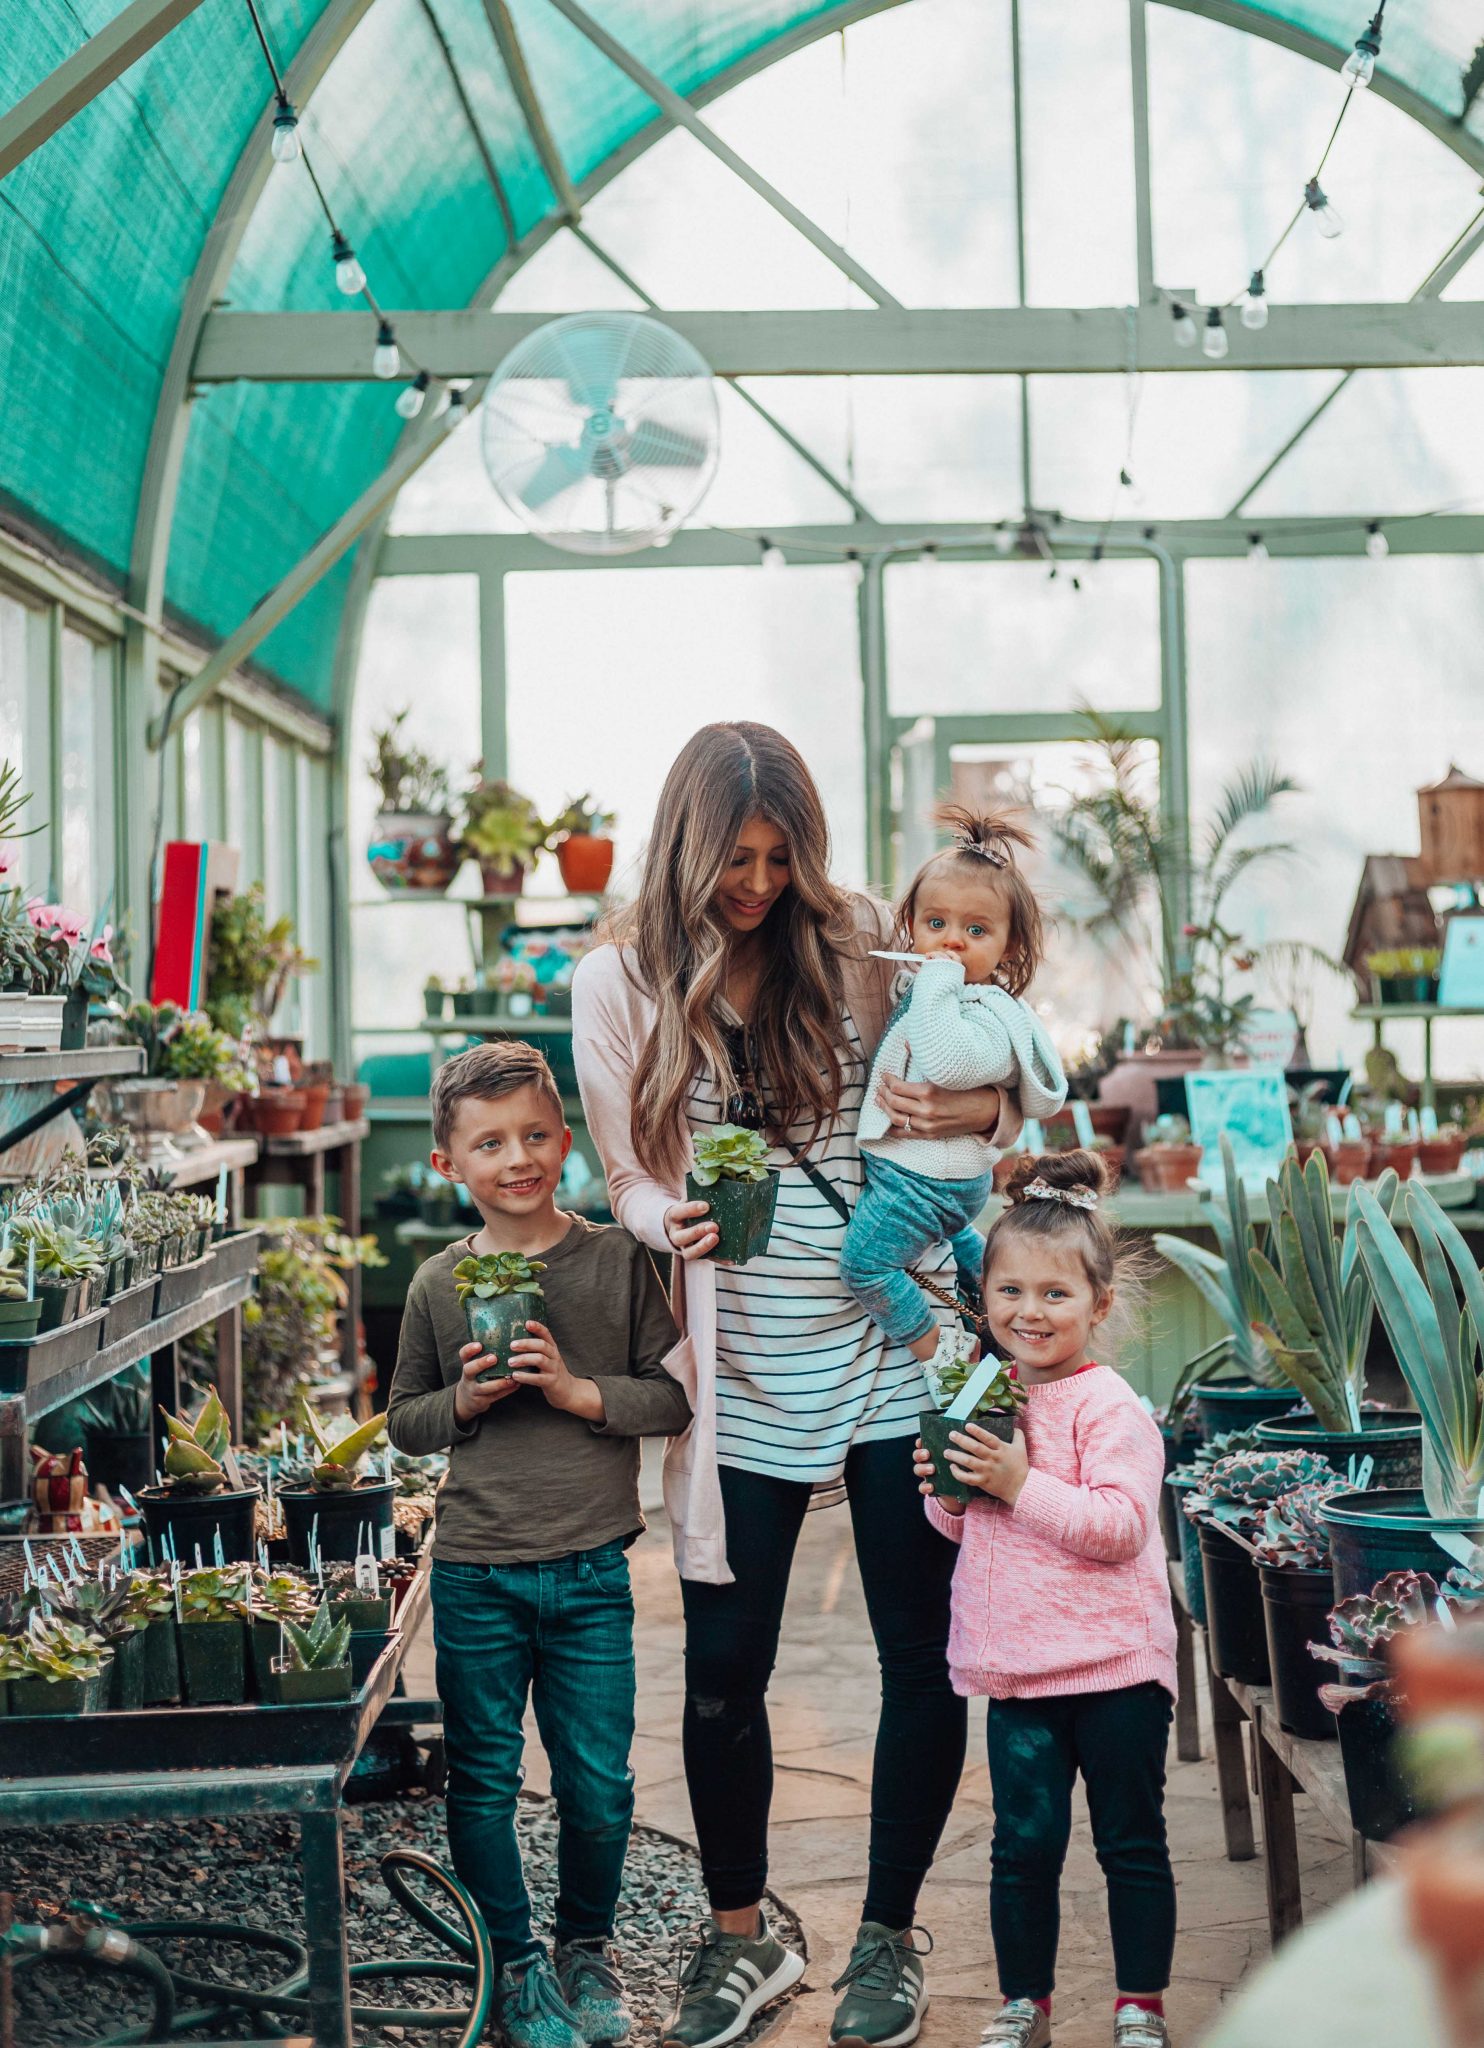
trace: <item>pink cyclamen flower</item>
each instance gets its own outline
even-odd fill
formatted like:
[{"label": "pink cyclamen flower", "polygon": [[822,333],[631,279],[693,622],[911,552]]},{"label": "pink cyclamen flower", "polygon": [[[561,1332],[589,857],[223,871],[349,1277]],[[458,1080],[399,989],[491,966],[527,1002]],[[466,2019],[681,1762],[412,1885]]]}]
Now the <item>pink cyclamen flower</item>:
[{"label": "pink cyclamen flower", "polygon": [[0,876],[10,875],[18,866],[20,859],[20,850],[16,841],[0,841]]},{"label": "pink cyclamen flower", "polygon": [[85,935],[86,925],[77,915],[63,908],[59,913],[56,928],[69,946],[74,946],[81,943]]},{"label": "pink cyclamen flower", "polygon": [[39,898],[28,901],[26,908],[28,917],[34,928],[40,932],[48,932],[55,928],[61,915],[59,906],[45,903]]},{"label": "pink cyclamen flower", "polygon": [[99,937],[95,940],[90,949],[90,957],[106,964],[113,965],[113,957],[110,946],[114,928],[110,924],[105,926]]}]

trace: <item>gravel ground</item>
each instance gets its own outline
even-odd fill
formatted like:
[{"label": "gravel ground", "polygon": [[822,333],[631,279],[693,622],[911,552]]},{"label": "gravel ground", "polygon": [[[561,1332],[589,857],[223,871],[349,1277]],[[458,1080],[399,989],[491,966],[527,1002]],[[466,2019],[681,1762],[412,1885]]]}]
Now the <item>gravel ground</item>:
[{"label": "gravel ground", "polygon": [[[17,1921],[42,1920],[74,1900],[89,1900],[128,1920],[211,1917],[297,1934],[303,1928],[297,1826],[292,1820],[242,1818],[227,1820],[0,1833],[0,1889],[13,1892]],[[678,1948],[706,1911],[697,1856],[688,1846],[637,1827],[630,1847],[617,1936],[640,2048],[652,2048],[672,1999]],[[448,1863],[443,1802],[423,1795],[405,1795],[345,1809],[345,1852],[351,1959],[439,1954],[441,1946],[410,1919],[380,1882],[379,1856],[391,1847],[417,1848]],[[150,2009],[125,1980],[52,1963],[24,1968],[15,1978],[15,2048],[71,2048],[145,2019]],[[218,1941],[182,1943],[152,1942],[167,1963],[201,1976],[263,1985],[288,1972],[272,1957],[253,1958]],[[519,1824],[538,1925],[548,1929],[554,1886],[555,1816],[550,1800],[522,1798]],[[382,2005],[459,2004],[460,1988],[382,1980],[366,1995]],[[457,2031],[360,2028],[358,2043],[408,2042],[446,2048]],[[769,1913],[782,1940],[801,1946],[799,1923],[774,1900]],[[239,2040],[255,2031],[240,2018],[191,2037]],[[744,2040],[764,2032],[780,2008],[773,2007]]]}]

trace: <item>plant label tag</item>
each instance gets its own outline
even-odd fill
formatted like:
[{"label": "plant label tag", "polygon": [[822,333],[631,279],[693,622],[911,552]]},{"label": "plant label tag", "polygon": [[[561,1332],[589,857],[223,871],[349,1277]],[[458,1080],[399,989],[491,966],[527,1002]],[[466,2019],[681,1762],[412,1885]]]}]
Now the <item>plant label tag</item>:
[{"label": "plant label tag", "polygon": [[374,1597],[379,1593],[379,1577],[376,1557],[371,1552],[362,1552],[357,1557],[355,1563],[355,1582],[357,1591],[367,1593]]},{"label": "plant label tag", "polygon": [[395,1541],[396,1533],[394,1527],[383,1527],[379,1532],[380,1555],[383,1561],[391,1560],[395,1555]]},{"label": "plant label tag", "polygon": [[1466,1569],[1478,1569],[1475,1560],[1480,1554],[1480,1549],[1469,1536],[1461,1532],[1446,1532],[1435,1527],[1430,1532],[1435,1543]]},{"label": "plant label tag", "polygon": [[1384,1134],[1389,1139],[1396,1139],[1402,1137],[1404,1130],[1404,1115],[1403,1106],[1396,1102],[1389,1102],[1385,1107],[1383,1123]]},{"label": "plant label tag", "polygon": [[1002,1361],[997,1357],[991,1356],[981,1361],[945,1413],[950,1421],[961,1422],[966,1421],[983,1395],[1002,1368]]},{"label": "plant label tag", "polygon": [[1040,1154],[1045,1148],[1044,1132],[1039,1120],[1027,1118],[1024,1124],[1022,1137],[1024,1149],[1029,1153]]},{"label": "plant label tag", "polygon": [[1084,1100],[1076,1099],[1070,1105],[1076,1137],[1079,1145],[1085,1149],[1092,1149],[1094,1144],[1094,1131],[1089,1106]]},{"label": "plant label tag", "polygon": [[1326,1133],[1327,1143],[1337,1147],[1343,1140],[1343,1130],[1342,1121],[1339,1115],[1332,1112],[1326,1118]]},{"label": "plant label tag", "polygon": [[1437,1138],[1439,1131],[1439,1122],[1436,1110],[1432,1105],[1426,1105],[1421,1109],[1418,1121],[1418,1134],[1422,1139],[1431,1140]]},{"label": "plant label tag", "polygon": [[1351,1112],[1346,1114],[1343,1123],[1343,1135],[1346,1140],[1357,1141],[1361,1139],[1363,1135],[1359,1120],[1355,1113]]},{"label": "plant label tag", "polygon": [[1368,1454],[1358,1459],[1352,1456],[1350,1462],[1350,1484],[1356,1491],[1364,1491],[1369,1485],[1374,1467],[1374,1458]]}]

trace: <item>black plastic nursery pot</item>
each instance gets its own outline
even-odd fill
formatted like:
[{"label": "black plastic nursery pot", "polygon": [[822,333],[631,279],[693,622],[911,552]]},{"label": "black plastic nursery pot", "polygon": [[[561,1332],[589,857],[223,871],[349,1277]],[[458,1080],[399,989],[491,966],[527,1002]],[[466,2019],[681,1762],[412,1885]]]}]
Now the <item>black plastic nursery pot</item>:
[{"label": "black plastic nursery pot", "polygon": [[290,1562],[309,1568],[312,1536],[321,1562],[352,1560],[364,1549],[379,1558],[393,1553],[393,1505],[397,1491],[395,1482],[379,1482],[331,1492],[308,1489],[281,1490],[277,1496],[283,1511]]},{"label": "black plastic nursery pot", "polygon": [[36,1295],[41,1304],[39,1332],[55,1330],[75,1322],[85,1313],[89,1290],[86,1280],[79,1278],[57,1284],[38,1274],[35,1281]]},{"label": "black plastic nursery pot", "polygon": [[134,1286],[142,1271],[138,1255],[132,1251],[120,1255],[111,1261],[106,1269],[105,1298],[109,1302]]},{"label": "black plastic nursery pot", "polygon": [[1311,1416],[1278,1416],[1258,1423],[1256,1433],[1264,1445],[1275,1450],[1303,1449],[1325,1459],[1341,1477],[1350,1477],[1364,1457],[1371,1457],[1372,1465],[1368,1485],[1375,1488],[1411,1488],[1420,1486],[1422,1467],[1421,1418],[1413,1412],[1364,1415],[1360,1431],[1334,1431],[1322,1429]]},{"label": "black plastic nursery pot", "polygon": [[152,1433],[124,1433],[88,1426],[85,1431],[85,1454],[89,1480],[94,1485],[103,1485],[116,1494],[122,1486],[137,1498],[150,1484],[155,1467],[156,1448]]},{"label": "black plastic nursery pot", "polygon": [[177,1640],[177,1624],[173,1615],[168,1614],[151,1621],[141,1633],[143,1644],[143,1706],[173,1704],[180,1699],[180,1677]]},{"label": "black plastic nursery pot", "polygon": [[374,1666],[398,1631],[386,1627],[380,1628],[353,1630],[350,1639],[350,1667],[354,1684],[358,1689],[366,1683]]},{"label": "black plastic nursery pot", "polygon": [[1393,1700],[1383,1696],[1349,1703],[1335,1716],[1352,1822],[1357,1832],[1370,1841],[1385,1842],[1418,1816],[1413,1790],[1399,1763],[1395,1738],[1399,1724]]},{"label": "black plastic nursery pot", "polygon": [[686,1179],[686,1200],[706,1203],[718,1230],[718,1244],[707,1257],[740,1265],[767,1251],[777,1202],[779,1175],[770,1170],[763,1181],[750,1181],[722,1178],[704,1187],[689,1173]]},{"label": "black plastic nursery pot", "polygon": [[[926,1409],[919,1413],[919,1432],[925,1449],[932,1459],[934,1471],[933,1484],[935,1497],[966,1502],[972,1489],[953,1475],[947,1461],[952,1432],[965,1430],[965,1423],[933,1409]],[[1015,1418],[1010,1412],[992,1412],[974,1416],[976,1424],[1005,1442],[1010,1442],[1014,1434]]]},{"label": "black plastic nursery pot", "polygon": [[32,1679],[12,1679],[9,1683],[9,1708],[11,1716],[74,1716],[101,1712],[106,1702],[110,1678],[110,1659],[105,1659],[101,1670],[93,1677],[62,1680]]},{"label": "black plastic nursery pot", "polygon": [[239,1618],[216,1621],[184,1623],[177,1628],[183,1696],[189,1705],[240,1704],[246,1699],[246,1628]]},{"label": "black plastic nursery pot", "polygon": [[107,1703],[110,1710],[141,1710],[145,1703],[148,1657],[144,1630],[134,1629],[112,1640],[113,1654]]},{"label": "black plastic nursery pot", "polygon": [[219,1532],[224,1563],[250,1563],[255,1559],[254,1517],[261,1490],[255,1486],[235,1491],[224,1490],[211,1494],[190,1494],[163,1487],[146,1487],[136,1496],[143,1514],[151,1564],[163,1563],[172,1554],[184,1568],[195,1564],[198,1548],[202,1565],[216,1563],[216,1537]]},{"label": "black plastic nursery pot", "polygon": [[154,1316],[155,1275],[145,1273],[123,1292],[111,1295],[107,1303],[107,1318],[102,1340],[103,1344],[110,1345],[139,1332]]},{"label": "black plastic nursery pot", "polygon": [[511,1372],[510,1347],[515,1340],[528,1335],[525,1326],[528,1320],[545,1320],[545,1296],[538,1290],[534,1292],[500,1295],[483,1298],[470,1295],[464,1305],[470,1340],[478,1343],[499,1362],[480,1374],[479,1380],[486,1382],[509,1377]]},{"label": "black plastic nursery pot", "polygon": [[1261,1587],[1249,1545],[1221,1525],[1202,1521],[1198,1533],[1206,1602],[1208,1642],[1212,1665],[1218,1676],[1251,1685],[1268,1685],[1270,1673]]},{"label": "black plastic nursery pot", "polygon": [[1200,1483],[1195,1477],[1177,1479],[1173,1475],[1165,1481],[1164,1496],[1173,1503],[1177,1526],[1178,1551],[1183,1577],[1187,1610],[1193,1622],[1205,1628],[1207,1620],[1204,1578],[1197,1528],[1183,1512],[1184,1497]]},{"label": "black plastic nursery pot", "polygon": [[343,1599],[331,1600],[332,1621],[349,1620],[352,1631],[385,1631],[390,1628],[392,1616],[392,1598],[390,1593],[373,1595],[359,1592]]},{"label": "black plastic nursery pot", "polygon": [[1198,1383],[1193,1390],[1193,1397],[1206,1440],[1233,1430],[1249,1430],[1267,1420],[1288,1414],[1298,1402],[1298,1396],[1291,1387],[1271,1388],[1238,1381]]},{"label": "black plastic nursery pot", "polygon": [[270,1671],[262,1697],[269,1704],[285,1706],[348,1700],[351,1696],[353,1680],[351,1665],[347,1663],[339,1666],[302,1670]]},{"label": "black plastic nursery pot", "polygon": [[1326,1568],[1311,1569],[1261,1563],[1258,1567],[1272,1685],[1280,1726],[1298,1737],[1320,1740],[1335,1738],[1335,1716],[1319,1702],[1319,1687],[1332,1672],[1309,1653],[1310,1642],[1328,1642],[1327,1618],[1333,1602],[1332,1573]]},{"label": "black plastic nursery pot", "polygon": [[1368,1594],[1377,1581],[1397,1569],[1429,1573],[1439,1581],[1458,1560],[1434,1540],[1434,1531],[1478,1542],[1479,1521],[1473,1518],[1435,1518],[1428,1515],[1421,1488],[1352,1491],[1335,1495],[1321,1507],[1321,1515],[1330,1530],[1333,1580],[1336,1602],[1358,1592]]}]

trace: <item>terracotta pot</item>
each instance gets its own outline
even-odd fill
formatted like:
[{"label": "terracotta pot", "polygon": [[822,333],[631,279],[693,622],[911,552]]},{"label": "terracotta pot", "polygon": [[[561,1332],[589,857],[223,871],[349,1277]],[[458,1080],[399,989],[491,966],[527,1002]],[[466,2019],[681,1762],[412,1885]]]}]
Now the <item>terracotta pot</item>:
[{"label": "terracotta pot", "polygon": [[1133,1165],[1143,1187],[1147,1192],[1187,1193],[1186,1183],[1199,1171],[1202,1158],[1202,1148],[1192,1145],[1145,1146],[1133,1154]]},{"label": "terracotta pot", "polygon": [[1471,1715],[1484,1717],[1484,1630],[1474,1627],[1449,1632],[1437,1627],[1402,1631],[1389,1647],[1397,1672],[1406,1719],[1411,1722],[1439,1715]]},{"label": "terracotta pot", "polygon": [[1466,1819],[1421,1833],[1402,1851],[1401,1866],[1410,1929],[1435,1966],[1452,2048],[1475,2048],[1484,2036],[1484,1855],[1476,1819]]},{"label": "terracotta pot", "polygon": [[1383,1140],[1370,1143],[1366,1177],[1374,1179],[1390,1167],[1403,1180],[1409,1179],[1417,1160],[1418,1146],[1414,1140]]},{"label": "terracotta pot", "polygon": [[1324,1141],[1317,1139],[1295,1139],[1295,1147],[1298,1163],[1301,1169],[1307,1165],[1309,1159],[1324,1148]]},{"label": "terracotta pot", "polygon": [[[1115,1146],[1122,1146],[1126,1142],[1129,1113],[1127,1106],[1120,1103],[1095,1102],[1087,1105],[1094,1135],[1110,1139]],[[1064,1108],[1043,1121],[1043,1130],[1058,1129],[1075,1130],[1075,1121],[1071,1108]]]},{"label": "terracotta pot", "polygon": [[1365,1177],[1370,1153],[1369,1142],[1363,1139],[1348,1139],[1323,1146],[1332,1182],[1338,1186],[1348,1185]]},{"label": "terracotta pot", "polygon": [[607,888],[614,864],[615,848],[613,839],[602,835],[570,834],[557,846],[557,858],[564,885],[572,895],[600,894]]},{"label": "terracotta pot", "polygon": [[305,1090],[269,1087],[260,1094],[256,1103],[256,1130],[264,1136],[286,1136],[300,1129],[306,1106]]},{"label": "terracotta pot", "polygon": [[1157,1084],[1160,1079],[1172,1079],[1197,1070],[1204,1064],[1204,1054],[1198,1049],[1171,1050],[1123,1055],[1099,1086],[1100,1104],[1110,1107],[1123,1106],[1132,1114],[1132,1130],[1138,1130],[1158,1114]]},{"label": "terracotta pot", "polygon": [[298,1128],[305,1131],[315,1130],[323,1127],[330,1088],[329,1082],[307,1083],[301,1091],[304,1097],[304,1107]]},{"label": "terracotta pot", "polygon": [[1467,1142],[1462,1134],[1420,1140],[1418,1147],[1418,1159],[1420,1171],[1425,1174],[1434,1175],[1452,1174],[1458,1171]]},{"label": "terracotta pot", "polygon": [[323,1119],[326,1124],[334,1125],[345,1121],[344,1098],[344,1089],[341,1084],[333,1083],[328,1085],[328,1090]]},{"label": "terracotta pot", "polygon": [[528,871],[525,865],[518,863],[503,863],[480,861],[481,888],[486,897],[511,898],[523,893],[525,879]]},{"label": "terracotta pot", "polygon": [[346,1121],[359,1121],[365,1116],[371,1093],[369,1085],[356,1082],[345,1082],[344,1087],[344,1115]]}]

